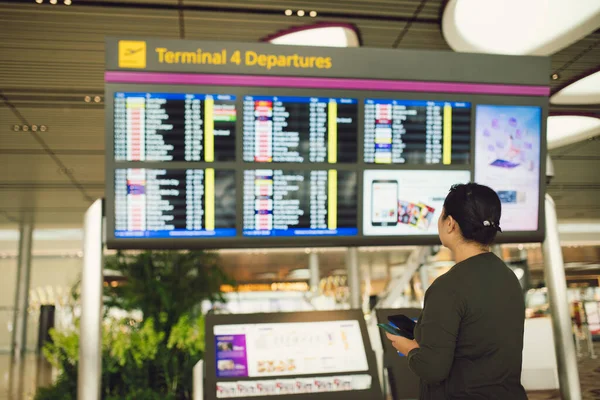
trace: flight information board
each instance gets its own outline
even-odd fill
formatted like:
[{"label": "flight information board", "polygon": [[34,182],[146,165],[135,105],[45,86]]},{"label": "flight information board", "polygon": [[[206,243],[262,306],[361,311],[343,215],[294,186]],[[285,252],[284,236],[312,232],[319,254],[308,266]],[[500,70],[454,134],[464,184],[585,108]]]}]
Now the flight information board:
[{"label": "flight information board", "polygon": [[358,103],[356,99],[338,98],[267,96],[245,96],[243,108],[243,161],[266,163],[270,162],[309,163],[351,163],[357,161],[358,113]]},{"label": "flight information board", "polygon": [[198,169],[141,169],[128,168],[115,170],[115,238],[158,238],[229,237],[236,236],[235,221],[236,200],[235,191],[235,172],[230,170]]},{"label": "flight information board", "polygon": [[357,173],[350,171],[324,170],[303,171],[297,170],[278,170],[263,169],[244,171],[244,208],[243,221],[244,227],[243,236],[354,236],[358,233],[356,212],[357,206]]},{"label": "flight information board", "polygon": [[167,93],[118,93],[114,96],[114,161],[202,161],[206,162],[221,161],[231,161],[235,159],[235,133],[236,115],[235,96],[224,95]]},{"label": "flight information board", "polygon": [[389,164],[466,164],[470,163],[471,141],[471,104],[464,102],[452,102],[408,100],[366,99],[364,115],[364,163]]}]

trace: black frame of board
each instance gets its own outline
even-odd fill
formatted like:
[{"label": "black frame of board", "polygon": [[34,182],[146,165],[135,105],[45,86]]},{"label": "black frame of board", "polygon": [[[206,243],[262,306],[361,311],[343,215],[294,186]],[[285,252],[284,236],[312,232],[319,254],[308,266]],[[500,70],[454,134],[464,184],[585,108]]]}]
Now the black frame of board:
[{"label": "black frame of board", "polygon": [[[107,247],[115,249],[127,249],[254,248],[351,246],[420,245],[433,245],[441,243],[437,235],[363,236],[363,171],[371,170],[468,170],[473,181],[475,164],[475,115],[477,105],[538,106],[542,111],[541,132],[545,132],[548,113],[548,101],[547,97],[467,94],[399,92],[363,90],[247,87],[192,85],[188,86],[155,84],[151,85],[107,83],[105,93],[106,153],[106,183]],[[236,171],[236,210],[238,216],[243,216],[243,171],[255,169],[283,169],[300,170],[331,169],[356,171],[358,182],[357,192],[358,200],[357,221],[358,235],[341,237],[321,236],[279,237],[243,237],[243,217],[237,218],[237,236],[229,238],[114,238],[114,170],[120,168],[149,168],[172,169],[199,168],[232,169]],[[116,162],[114,158],[114,111],[114,95],[118,92],[230,94],[236,96],[236,107],[238,114],[236,125],[236,162]],[[243,99],[245,95],[284,96],[314,96],[317,90],[319,97],[354,98],[358,100],[357,162],[349,164],[305,163],[251,163],[243,161]],[[377,164],[364,163],[364,135],[360,135],[364,127],[364,107],[366,98],[383,99],[471,102],[471,155],[469,164],[444,166],[437,165]],[[542,241],[545,233],[544,212],[544,197],[546,190],[546,135],[542,134],[541,138],[538,216],[538,227],[537,231],[507,232],[498,235],[497,243],[532,242]]]},{"label": "black frame of board", "polygon": [[[357,320],[359,324],[368,364],[368,371],[361,371],[326,374],[313,374],[307,375],[321,377],[345,375],[367,374],[371,376],[372,380],[371,388],[367,390],[317,393],[313,394],[300,394],[261,396],[251,398],[258,400],[275,400],[279,398],[326,400],[347,400],[378,399],[382,396],[375,354],[372,348],[365,321],[364,316],[361,310],[338,310],[334,311],[319,311],[251,314],[237,314],[233,315],[223,314],[208,314],[205,323],[205,337],[206,349],[204,359],[205,376],[204,387],[204,400],[216,400],[216,387],[217,381],[239,381],[246,380],[251,381],[257,379],[241,378],[216,378],[216,356],[214,327],[220,325],[230,325],[313,322]],[[268,379],[285,378],[291,378],[287,376],[273,376]]]}]

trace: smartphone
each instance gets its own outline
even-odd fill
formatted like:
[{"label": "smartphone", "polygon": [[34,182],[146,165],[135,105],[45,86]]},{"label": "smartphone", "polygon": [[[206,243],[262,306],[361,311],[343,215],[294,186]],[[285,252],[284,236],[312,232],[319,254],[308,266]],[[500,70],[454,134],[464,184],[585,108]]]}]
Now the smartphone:
[{"label": "smartphone", "polygon": [[398,182],[393,180],[373,180],[371,188],[371,220],[372,226],[396,226],[398,223]]},{"label": "smartphone", "polygon": [[406,337],[410,339],[414,339],[414,329],[416,324],[413,320],[408,317],[404,315],[395,315],[387,317],[391,326],[397,329],[400,333],[400,335]]},{"label": "smartphone", "polygon": [[378,323],[377,326],[379,327],[388,333],[389,333],[396,336],[402,336],[398,330],[390,325],[381,323]]}]

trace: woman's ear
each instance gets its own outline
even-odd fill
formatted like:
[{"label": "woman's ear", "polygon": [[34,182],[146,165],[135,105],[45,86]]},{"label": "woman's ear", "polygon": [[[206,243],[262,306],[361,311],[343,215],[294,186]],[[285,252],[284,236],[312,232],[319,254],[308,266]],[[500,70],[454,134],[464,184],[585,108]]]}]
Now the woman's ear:
[{"label": "woman's ear", "polygon": [[446,219],[447,229],[447,233],[452,233],[458,229],[458,225],[456,221],[452,216],[448,216]]}]

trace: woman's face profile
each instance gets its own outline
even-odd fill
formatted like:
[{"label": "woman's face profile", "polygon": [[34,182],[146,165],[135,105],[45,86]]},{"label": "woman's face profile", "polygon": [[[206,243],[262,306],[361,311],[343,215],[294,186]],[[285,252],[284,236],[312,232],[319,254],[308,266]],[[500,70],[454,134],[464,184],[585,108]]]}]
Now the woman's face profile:
[{"label": "woman's face profile", "polygon": [[438,233],[441,241],[444,246],[445,244],[445,236],[444,221],[445,209],[442,209],[442,211],[438,219]]},{"label": "woman's face profile", "polygon": [[441,241],[444,246],[450,248],[450,245],[453,240],[453,234],[454,230],[452,229],[452,225],[455,221],[450,217],[445,218],[445,209],[443,209],[438,220],[438,230],[439,236]]}]

